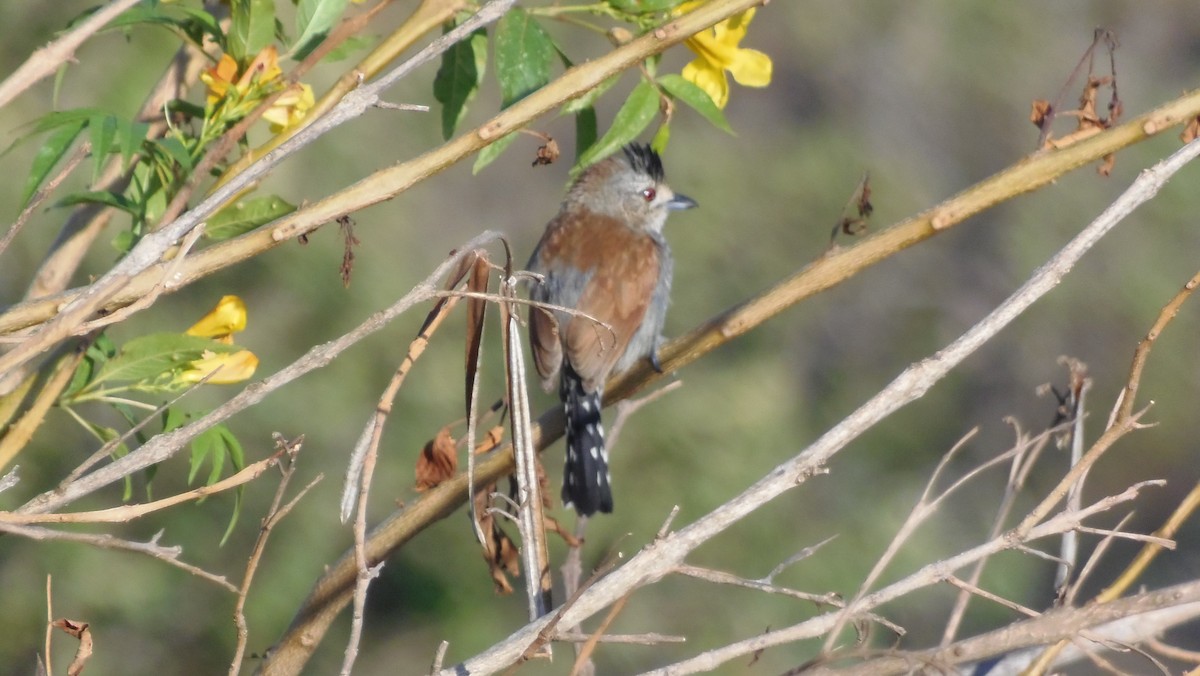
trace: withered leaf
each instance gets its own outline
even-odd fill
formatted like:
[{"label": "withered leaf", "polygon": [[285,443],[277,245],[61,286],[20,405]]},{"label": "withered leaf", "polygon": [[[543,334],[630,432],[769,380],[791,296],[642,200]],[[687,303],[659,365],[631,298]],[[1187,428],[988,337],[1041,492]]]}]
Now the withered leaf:
[{"label": "withered leaf", "polygon": [[517,547],[498,524],[493,514],[488,511],[491,495],[495,489],[494,483],[477,492],[473,498],[480,531],[485,534],[482,555],[487,564],[497,593],[505,595],[512,593],[513,588],[507,577],[520,575],[519,557]]},{"label": "withered leaf", "polygon": [[1200,137],[1200,116],[1196,116],[1191,119],[1185,127],[1180,136],[1181,141],[1186,144],[1189,143],[1198,137]]},{"label": "withered leaf", "polygon": [[538,148],[536,156],[531,166],[542,166],[551,164],[558,160],[560,152],[557,142],[552,137],[543,145]]},{"label": "withered leaf", "polygon": [[1052,106],[1049,101],[1041,99],[1036,99],[1032,102],[1030,120],[1034,125],[1040,128],[1043,126],[1047,117],[1052,111]]},{"label": "withered leaf", "polygon": [[[469,297],[467,303],[466,382],[465,381],[466,409],[469,418],[474,408],[473,396],[482,341],[487,302],[481,298]],[[490,267],[485,251],[476,251],[467,286],[468,291],[475,293],[487,293],[489,286]]]},{"label": "withered leaf", "polygon": [[347,214],[339,217],[337,221],[343,234],[344,244],[343,258],[339,271],[344,287],[349,288],[352,277],[355,257],[354,247],[362,243],[354,234],[354,222]]},{"label": "withered leaf", "polygon": [[421,491],[427,490],[454,476],[457,468],[457,457],[455,449],[455,441],[451,435],[448,427],[443,427],[434,438],[426,444],[417,460],[415,470],[416,490]]}]

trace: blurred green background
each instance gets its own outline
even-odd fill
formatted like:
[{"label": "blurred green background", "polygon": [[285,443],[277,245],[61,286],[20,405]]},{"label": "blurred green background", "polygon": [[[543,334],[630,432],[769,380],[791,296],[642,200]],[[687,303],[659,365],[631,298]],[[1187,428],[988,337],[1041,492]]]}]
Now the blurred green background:
[{"label": "blurred green background", "polygon": [[[1013,163],[1034,148],[1038,130],[1027,121],[1031,99],[1054,97],[1101,25],[1117,32],[1119,85],[1127,120],[1200,84],[1200,4],[1061,1],[1052,3],[875,2],[773,2],[759,11],[743,44],[771,54],[775,78],[767,90],[734,87],[727,114],[738,135],[725,135],[686,109],[677,115],[665,162],[672,187],[699,200],[701,209],[672,217],[668,232],[678,262],[667,335],[677,335],[776,282],[823,252],[831,229],[864,170],[871,171],[875,230],[922,210]],[[1012,200],[805,303],[678,373],[684,385],[632,419],[613,452],[616,514],[591,521],[585,565],[642,547],[676,504],[679,527],[717,507],[835,424],[914,361],[926,357],[976,322],[1098,213],[1144,168],[1178,148],[1174,132],[1119,153],[1111,178],[1085,167],[1033,195]],[[1010,447],[1010,415],[1026,430],[1040,430],[1053,420],[1055,402],[1033,392],[1043,382],[1065,383],[1058,355],[1078,357],[1091,367],[1089,438],[1099,435],[1137,346],[1162,304],[1196,271],[1200,167],[1192,166],[1090,253],[1057,289],[930,392],[842,452],[823,475],[777,500],[696,553],[690,561],[756,579],[802,548],[837,538],[777,581],[809,592],[853,594],[918,496],[939,457],[973,426],[981,430],[952,467],[959,472]],[[529,168],[538,142],[524,138],[477,177],[466,162],[354,217],[361,241],[349,290],[338,279],[343,244],[335,226],[194,284],[113,329],[117,341],[158,330],[183,330],[227,293],[246,298],[251,324],[238,340],[261,356],[260,377],[277,371],[317,343],[335,338],[406,292],[454,248],[485,228],[505,232],[522,264],[560,200],[573,150],[572,120],[550,115],[532,125],[560,141],[565,160],[547,168]],[[53,575],[55,614],[91,622],[97,643],[89,674],[222,673],[234,647],[233,596],[143,556],[0,538],[0,673],[29,673],[42,644],[46,575]],[[424,315],[423,307],[230,422],[253,461],[271,452],[270,433],[307,437],[294,489],[323,471],[327,477],[275,531],[248,601],[251,652],[274,643],[323,568],[352,543],[336,512],[345,458]],[[386,565],[372,589],[358,674],[424,673],[440,640],[449,640],[448,663],[472,656],[524,624],[524,599],[496,596],[462,513],[423,533]],[[1131,529],[1152,531],[1196,480],[1197,307],[1188,304],[1154,349],[1141,390],[1155,426],[1127,439],[1090,475],[1086,495],[1099,498],[1145,478],[1170,480],[1138,502]],[[671,577],[634,595],[612,630],[687,635],[686,645],[600,648],[599,674],[631,673],[805,619],[816,611],[806,603]],[[0,112],[4,145],[47,110],[96,105],[132,114],[178,44],[165,30],[105,33],[82,46],[57,91],[45,81]],[[328,135],[277,169],[262,188],[297,203],[319,199],[376,170],[435,147],[441,140],[439,115],[375,110]],[[413,499],[413,461],[422,444],[462,412],[462,314],[440,331],[399,394],[372,495],[374,519]],[[230,543],[218,547],[232,503],[226,495],[105,531],[184,546],[184,560],[238,580],[275,484],[267,477],[248,487],[244,514]],[[991,524],[1004,478],[1001,470],[979,480],[911,541],[882,582],[981,541]],[[0,508],[10,509],[51,486],[96,448],[65,415],[56,414],[20,458],[22,483],[0,495]],[[0,72],[10,72],[92,2],[0,2]],[[0,306],[17,301],[67,212],[40,212],[0,261]],[[983,586],[1027,606],[1044,609],[1051,600],[1053,568],[1043,560],[1008,553],[992,561]],[[908,631],[904,646],[927,646],[939,638],[953,590],[935,587],[884,609]],[[1193,524],[1142,581],[1151,588],[1193,578],[1200,565]],[[35,143],[1,156],[0,213],[14,219]],[[774,674],[811,658],[818,644],[797,644],[765,652],[751,671]],[[434,64],[388,91],[391,102],[432,104]],[[608,49],[602,38],[553,23],[548,27],[577,61]],[[343,616],[307,670],[332,674],[341,660],[349,621]],[[1063,473],[1066,458],[1049,452],[1018,507],[1028,507]],[[985,631],[1016,619],[1009,610],[973,601],[965,632]],[[158,470],[155,496],[184,489],[187,461],[182,455]],[[1095,592],[1127,561],[1135,546],[1117,542],[1088,588]],[[111,230],[90,256],[76,285],[112,266]],[[490,78],[463,124],[474,125],[496,110],[498,89]],[[231,388],[211,387],[184,400],[189,410],[205,411],[230,396]],[[628,73],[599,108],[602,130],[636,79]],[[499,344],[491,340],[484,399],[500,394]],[[382,35],[400,23],[415,2],[399,2],[371,26]],[[326,65],[309,78],[319,95],[352,61]],[[678,71],[692,56],[680,46],[666,54],[660,72]],[[115,486],[73,508],[107,507],[120,498]],[[556,494],[562,453],[557,446],[544,456]],[[531,673],[567,673],[564,647],[556,664],[527,666]],[[75,645],[58,639],[55,664],[66,665]],[[550,396],[535,393],[537,411],[555,405]],[[1111,526],[1124,511],[1098,519]],[[724,673],[749,671],[741,661]]]}]

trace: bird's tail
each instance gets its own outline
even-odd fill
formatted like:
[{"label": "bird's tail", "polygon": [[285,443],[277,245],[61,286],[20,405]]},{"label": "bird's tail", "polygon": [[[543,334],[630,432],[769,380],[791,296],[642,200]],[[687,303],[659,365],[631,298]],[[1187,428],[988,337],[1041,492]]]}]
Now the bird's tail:
[{"label": "bird's tail", "polygon": [[585,392],[581,378],[568,364],[564,364],[560,384],[560,397],[564,404],[565,416],[566,457],[562,498],[565,505],[572,505],[580,515],[589,516],[597,511],[609,513],[614,509],[601,416],[602,391]]}]

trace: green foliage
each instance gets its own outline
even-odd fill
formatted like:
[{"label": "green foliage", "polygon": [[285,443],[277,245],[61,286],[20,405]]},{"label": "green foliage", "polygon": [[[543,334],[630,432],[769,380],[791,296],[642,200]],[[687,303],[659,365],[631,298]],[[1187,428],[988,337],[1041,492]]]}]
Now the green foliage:
[{"label": "green foliage", "polygon": [[497,75],[501,91],[501,109],[506,108],[548,83],[550,79],[551,69],[557,50],[550,36],[530,14],[518,7],[509,11],[496,25],[494,44]]},{"label": "green foliage", "polygon": [[174,379],[193,362],[204,357],[206,353],[224,354],[239,351],[240,347],[219,342],[213,339],[177,333],[155,333],[134,338],[123,345],[115,355],[104,362],[81,392],[85,394],[97,390],[100,385],[112,382],[137,383],[137,387],[144,390],[177,389],[183,385]]},{"label": "green foliage", "polygon": [[475,95],[485,76],[487,57],[487,32],[481,29],[474,32],[466,39],[457,43],[443,54],[442,61],[433,84],[433,92],[436,100],[443,104],[442,125],[444,139],[450,139],[465,114],[467,105]]},{"label": "green foliage", "polygon": [[510,133],[485,147],[480,151],[472,168],[473,173],[477,173],[492,162],[520,137],[518,133]]},{"label": "green foliage", "polygon": [[647,127],[659,110],[659,92],[650,82],[643,80],[637,85],[614,117],[612,125],[602,138],[590,146],[585,152],[581,153],[573,170],[576,173],[596,161],[609,155],[636,138]]},{"label": "green foliage", "polygon": [[195,45],[202,46],[207,37],[220,45],[225,45],[225,36],[214,16],[203,9],[178,2],[172,3],[143,3],[135,6],[123,13],[108,25],[109,29],[128,29],[141,25],[161,26],[176,31],[184,36]]},{"label": "green foliage", "polygon": [[609,0],[609,4],[614,8],[622,12],[630,14],[636,14],[659,13],[672,9],[681,3],[682,0]]},{"label": "green foliage", "polygon": [[294,211],[296,207],[278,196],[269,195],[236,202],[228,205],[215,214],[208,220],[204,235],[215,242],[231,238],[254,229],[259,226],[277,219]]},{"label": "green foliage", "polygon": [[[193,483],[198,472],[206,461],[211,465],[205,486],[217,483],[221,477],[227,459],[233,467],[234,473],[245,467],[245,454],[242,445],[225,424],[218,424],[198,435],[191,445],[191,450],[188,483]],[[239,486],[235,493],[234,507],[229,522],[220,542],[223,546],[235,527],[241,512],[244,486]]]},{"label": "green foliage", "polygon": [[262,50],[273,42],[275,37],[275,13],[274,0],[230,0],[231,24],[226,40],[226,50],[239,64],[244,66]]},{"label": "green foliage", "polygon": [[699,113],[714,126],[731,134],[734,133],[723,113],[715,104],[708,94],[695,84],[676,74],[665,74],[658,77],[656,81],[668,93],[677,100],[681,101],[695,110]]},{"label": "green foliage", "polygon": [[302,60],[325,39],[341,17],[347,7],[347,0],[300,0],[297,5],[296,22],[298,36],[288,54],[296,60]]},{"label": "green foliage", "polygon": [[37,152],[33,161],[21,200],[22,206],[27,206],[40,186],[48,177],[60,160],[64,157],[76,138],[86,126],[86,122],[71,122],[63,125],[49,135]]}]

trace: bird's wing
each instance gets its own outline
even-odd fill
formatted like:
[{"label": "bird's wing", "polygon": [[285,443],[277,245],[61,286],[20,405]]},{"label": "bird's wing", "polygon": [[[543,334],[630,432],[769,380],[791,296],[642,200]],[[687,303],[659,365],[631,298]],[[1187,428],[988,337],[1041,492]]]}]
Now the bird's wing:
[{"label": "bird's wing", "polygon": [[649,236],[629,228],[616,219],[592,215],[582,235],[573,239],[572,257],[578,267],[591,272],[574,307],[591,318],[576,315],[563,323],[562,332],[566,357],[584,382],[585,389],[592,391],[601,386],[627,347],[631,338],[641,324],[651,300],[660,272],[658,247]]}]

